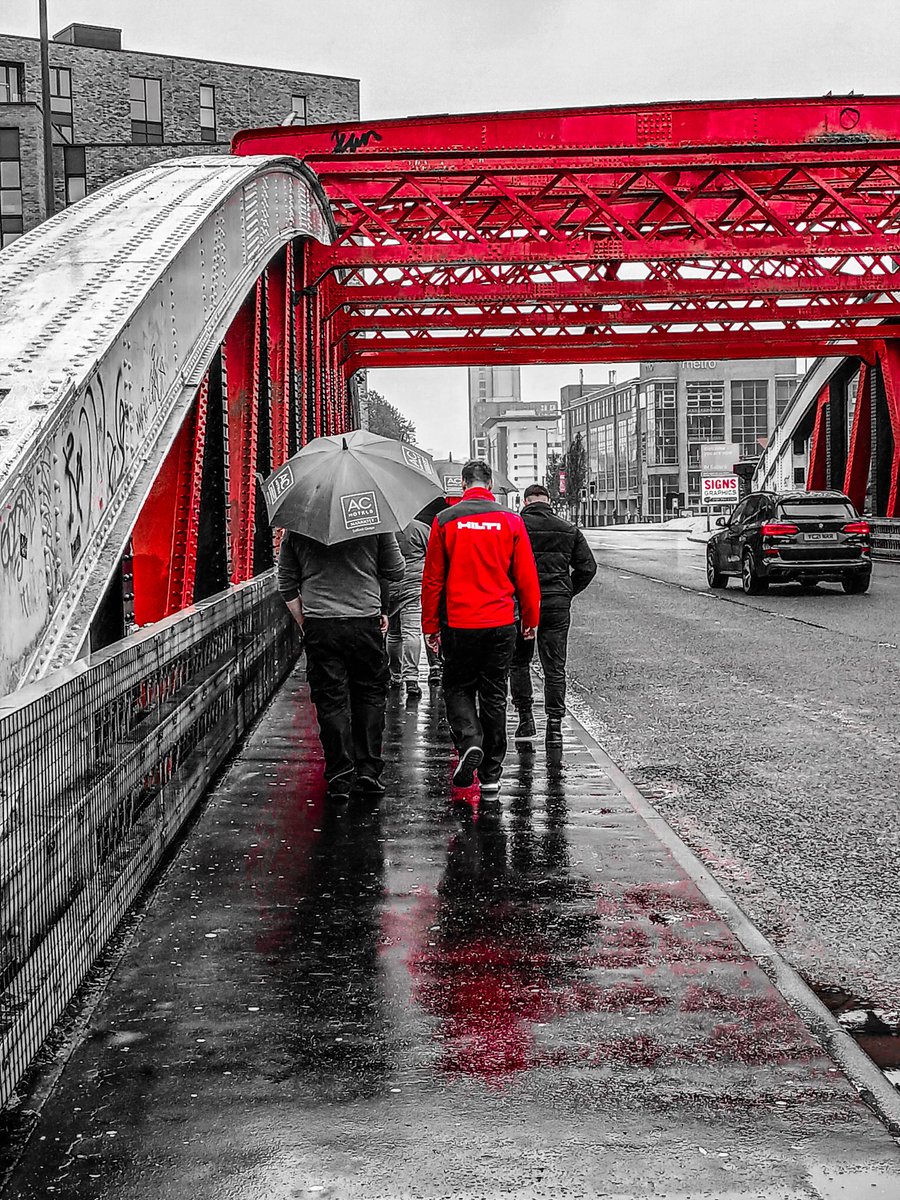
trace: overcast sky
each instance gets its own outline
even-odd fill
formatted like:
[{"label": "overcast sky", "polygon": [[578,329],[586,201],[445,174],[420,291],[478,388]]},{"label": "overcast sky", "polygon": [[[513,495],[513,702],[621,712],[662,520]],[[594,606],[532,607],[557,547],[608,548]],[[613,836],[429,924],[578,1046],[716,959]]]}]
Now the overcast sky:
[{"label": "overcast sky", "polygon": [[[644,0],[339,0],[48,0],[51,33],[73,21],[121,26],[124,47],[360,78],[362,115],[369,118],[422,114],[665,100],[825,94],[832,92],[896,93],[900,88],[900,0]],[[421,445],[464,454],[467,441],[465,372],[461,370],[370,371],[370,383],[417,422]],[[578,382],[577,368],[524,368],[522,389],[526,400],[556,395],[562,382]],[[37,0],[0,0],[0,28],[4,32],[37,35]],[[585,368],[586,381],[607,380],[607,367]]]}]

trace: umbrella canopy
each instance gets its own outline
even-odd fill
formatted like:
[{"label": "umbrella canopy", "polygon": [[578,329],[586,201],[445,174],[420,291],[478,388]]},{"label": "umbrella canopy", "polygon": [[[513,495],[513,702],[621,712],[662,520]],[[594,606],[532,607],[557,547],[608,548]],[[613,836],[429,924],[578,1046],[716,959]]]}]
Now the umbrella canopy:
[{"label": "umbrella canopy", "polygon": [[442,493],[442,486],[430,456],[412,445],[360,430],[314,439],[262,483],[270,524],[303,534],[326,545],[384,532],[396,532],[404,528],[426,504]]}]

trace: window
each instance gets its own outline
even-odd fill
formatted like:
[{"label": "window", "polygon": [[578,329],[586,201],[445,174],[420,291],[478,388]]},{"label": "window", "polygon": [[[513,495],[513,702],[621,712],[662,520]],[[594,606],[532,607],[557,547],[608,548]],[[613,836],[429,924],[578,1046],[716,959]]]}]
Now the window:
[{"label": "window", "polygon": [[780,377],[775,379],[775,395],[776,409],[775,413],[776,423],[780,422],[794,394],[796,387],[796,382],[793,378],[787,377]]},{"label": "window", "polygon": [[299,119],[298,123],[307,124],[307,99],[305,95],[293,94],[291,100],[292,112],[296,114]]},{"label": "window", "polygon": [[0,128],[0,248],[5,247],[24,232],[19,133],[17,128]]},{"label": "window", "polygon": [[761,451],[760,439],[765,439],[768,435],[768,380],[733,381],[731,387],[732,440],[739,444],[741,459],[750,459],[757,458]]},{"label": "window", "polygon": [[14,63],[0,63],[0,104],[21,103],[24,99],[24,69],[22,64]]},{"label": "window", "polygon": [[689,381],[686,386],[687,442],[725,442],[725,402],[723,381]]},{"label": "window", "polygon": [[676,401],[676,383],[672,382],[654,382],[650,386],[652,401],[648,416],[652,413],[653,439],[651,444],[653,449],[653,463],[660,465],[673,465],[678,463],[678,447]]},{"label": "window", "polygon": [[53,143],[71,145],[74,139],[73,124],[73,109],[71,79],[71,71],[66,68],[50,67],[50,102]]},{"label": "window", "polygon": [[216,107],[215,88],[210,85],[201,85],[199,89],[199,99],[200,133],[201,141],[213,143],[217,140],[216,125]]},{"label": "window", "polygon": [[142,77],[130,77],[130,99],[132,134],[132,143],[137,144],[163,144],[162,118],[161,89],[161,80]]},{"label": "window", "polygon": [[86,174],[85,151],[84,147],[65,146],[63,151],[65,194],[66,205],[72,204],[84,197],[87,191],[86,182]]}]

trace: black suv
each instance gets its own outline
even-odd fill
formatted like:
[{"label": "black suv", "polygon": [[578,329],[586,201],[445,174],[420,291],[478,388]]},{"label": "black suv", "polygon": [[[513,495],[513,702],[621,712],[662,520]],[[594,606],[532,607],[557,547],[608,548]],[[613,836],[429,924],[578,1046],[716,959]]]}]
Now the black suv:
[{"label": "black suv", "polygon": [[722,528],[712,536],[707,547],[707,580],[710,588],[725,588],[730,575],[739,575],[744,593],[752,595],[766,591],[770,582],[795,582],[809,586],[824,581],[840,582],[847,593],[862,594],[869,588],[872,568],[869,522],[860,518],[848,497],[838,491],[754,492],[738,504],[730,518],[720,517],[715,523]]}]

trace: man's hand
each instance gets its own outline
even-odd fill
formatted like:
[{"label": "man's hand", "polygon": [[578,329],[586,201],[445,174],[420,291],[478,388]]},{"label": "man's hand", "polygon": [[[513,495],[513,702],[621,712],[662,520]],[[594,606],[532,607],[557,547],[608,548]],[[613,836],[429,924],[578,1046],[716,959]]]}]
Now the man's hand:
[{"label": "man's hand", "polygon": [[527,627],[522,629],[522,637],[526,640],[534,640],[536,636],[536,627]]},{"label": "man's hand", "polygon": [[439,633],[425,634],[425,642],[429,649],[435,654],[440,654],[441,641]]},{"label": "man's hand", "polygon": [[380,631],[383,636],[388,633],[389,625],[389,619],[386,614],[382,613],[379,618],[379,627]]},{"label": "man's hand", "polygon": [[298,596],[294,599],[286,602],[288,608],[297,625],[302,629],[304,624],[304,613],[303,609],[302,598]]}]

